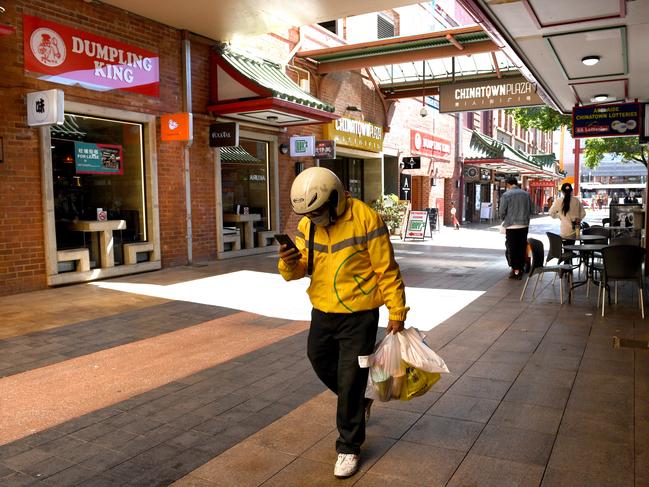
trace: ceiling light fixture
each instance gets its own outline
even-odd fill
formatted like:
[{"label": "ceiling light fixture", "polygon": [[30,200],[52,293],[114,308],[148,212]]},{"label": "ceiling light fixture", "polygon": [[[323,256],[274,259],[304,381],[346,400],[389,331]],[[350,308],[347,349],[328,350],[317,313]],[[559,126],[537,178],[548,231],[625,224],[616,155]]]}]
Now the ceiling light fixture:
[{"label": "ceiling light fixture", "polygon": [[590,56],[586,56],[581,59],[582,63],[587,66],[592,66],[596,64],[600,61],[600,56],[592,55]]},{"label": "ceiling light fixture", "polygon": [[597,94],[599,95],[595,95],[591,100],[591,101],[598,102],[602,102],[607,100],[608,99],[608,95],[606,94]]}]

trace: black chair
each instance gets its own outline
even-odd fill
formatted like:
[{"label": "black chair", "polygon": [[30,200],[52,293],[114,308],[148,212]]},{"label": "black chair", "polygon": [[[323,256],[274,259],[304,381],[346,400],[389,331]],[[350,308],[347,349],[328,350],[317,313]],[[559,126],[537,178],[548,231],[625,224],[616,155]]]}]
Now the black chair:
[{"label": "black chair", "polygon": [[528,238],[528,242],[531,248],[532,254],[532,262],[530,272],[526,281],[519,300],[522,301],[531,276],[538,275],[533,291],[532,298],[533,299],[542,274],[547,273],[554,273],[559,275],[560,281],[560,303],[563,304],[563,276],[568,274],[569,293],[569,297],[571,292],[572,278],[572,266],[567,264],[544,266],[544,250],[542,241],[532,238]]},{"label": "black chair", "polygon": [[645,250],[643,247],[630,245],[611,245],[602,249],[603,261],[603,267],[602,278],[600,282],[600,288],[602,300],[602,318],[605,314],[606,290],[610,282],[616,282],[615,299],[617,305],[617,281],[633,281],[637,283],[639,294],[639,301],[642,317],[644,320],[643,289],[643,277],[642,266],[645,254]]},{"label": "black chair", "polygon": [[580,224],[580,228],[583,230],[589,228],[590,226],[589,224],[585,222],[581,222]]},{"label": "black chair", "polygon": [[561,236],[557,234],[550,232],[545,232],[549,240],[549,248],[548,253],[546,259],[546,263],[553,259],[557,259],[559,264],[568,263],[572,261],[572,259],[579,257],[577,254],[571,251],[563,251],[563,240]]},{"label": "black chair", "polygon": [[[557,259],[557,264],[567,264],[571,265],[572,269],[578,269],[580,266],[580,262],[573,264],[573,259],[578,259],[579,255],[571,251],[564,251],[563,248],[564,240],[560,235],[550,232],[546,232],[549,242],[549,248],[546,260],[546,264],[553,259]],[[570,243],[574,243],[574,241],[569,241]]]},{"label": "black chair", "polygon": [[611,222],[610,218],[603,218],[602,221],[602,226],[604,227],[608,224],[610,227],[610,220]]}]

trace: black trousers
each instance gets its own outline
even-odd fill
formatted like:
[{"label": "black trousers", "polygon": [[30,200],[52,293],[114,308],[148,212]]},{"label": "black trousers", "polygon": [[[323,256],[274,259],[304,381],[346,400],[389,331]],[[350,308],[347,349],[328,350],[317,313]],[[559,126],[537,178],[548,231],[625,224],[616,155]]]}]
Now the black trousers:
[{"label": "black trousers", "polygon": [[514,270],[519,270],[522,274],[525,263],[525,257],[527,242],[528,227],[512,229],[506,229],[506,249],[508,264]]},{"label": "black trousers", "polygon": [[325,313],[313,308],[311,325],[308,337],[307,354],[316,373],[322,382],[338,396],[337,407],[337,427],[340,435],[336,442],[336,452],[358,454],[365,437],[364,399],[368,375],[368,368],[359,368],[358,357],[373,354],[377,334],[379,313],[377,309],[347,314],[339,313]]}]

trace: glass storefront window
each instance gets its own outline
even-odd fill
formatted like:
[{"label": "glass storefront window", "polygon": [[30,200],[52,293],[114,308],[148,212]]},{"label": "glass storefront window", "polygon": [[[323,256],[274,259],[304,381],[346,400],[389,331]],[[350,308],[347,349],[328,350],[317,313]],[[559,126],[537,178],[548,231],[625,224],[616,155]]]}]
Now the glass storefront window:
[{"label": "glass storefront window", "polygon": [[92,248],[90,235],[77,229],[75,224],[82,220],[98,221],[98,208],[104,209],[106,220],[124,220],[127,228],[114,231],[115,264],[123,263],[121,243],[147,241],[147,224],[143,143],[143,129],[141,124],[79,115],[66,114],[64,124],[50,127],[54,201],[57,249],[89,247],[93,267],[99,267],[98,248]]},{"label": "glass storefront window", "polygon": [[271,223],[270,219],[271,209],[269,179],[269,148],[267,142],[247,139],[241,139],[238,147],[221,151],[222,196],[223,212],[228,213],[240,214],[246,211],[250,214],[257,214],[261,216],[260,220],[254,222],[254,228],[262,232],[270,229]]},{"label": "glass storefront window", "polygon": [[320,166],[329,169],[338,176],[346,190],[355,198],[360,200],[364,200],[364,160],[352,158],[342,158],[338,159],[320,160]]}]

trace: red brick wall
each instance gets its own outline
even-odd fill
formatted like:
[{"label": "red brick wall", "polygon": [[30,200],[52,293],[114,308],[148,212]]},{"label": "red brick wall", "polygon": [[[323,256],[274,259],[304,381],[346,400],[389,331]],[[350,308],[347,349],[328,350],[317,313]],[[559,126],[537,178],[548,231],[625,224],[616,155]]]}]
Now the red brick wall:
[{"label": "red brick wall", "polygon": [[[317,95],[315,91],[315,83],[312,79],[312,93],[322,100],[334,106],[336,114],[343,115],[347,106],[355,106],[361,110],[365,121],[383,126],[385,122],[383,107],[370,82],[362,78],[359,72],[342,72],[329,74],[320,79]],[[289,199],[290,189],[295,177],[295,162],[303,162],[305,168],[315,166],[315,160],[311,158],[292,159],[280,154],[279,167],[279,182],[280,228],[285,232],[293,235],[300,218],[292,212]],[[287,132],[280,136],[279,143],[289,144],[289,138],[293,135],[315,135],[317,139],[323,139],[323,125],[311,125],[309,126],[289,128]],[[347,113],[348,118],[357,114]]]},{"label": "red brick wall", "polygon": [[[87,3],[76,0],[40,1],[27,1],[16,0],[2,2],[7,11],[2,17],[2,22],[16,27],[16,34],[0,38],[0,105],[3,115],[0,120],[0,135],[4,142],[4,162],[0,167],[0,286],[0,295],[43,288],[46,284],[38,129],[26,126],[25,93],[32,91],[56,88],[63,89],[67,100],[157,115],[162,113],[180,111],[180,35],[178,31],[102,3]],[[36,16],[159,53],[160,57],[160,98],[123,92],[102,93],[81,88],[55,84],[25,76],[23,65],[22,36],[22,13]],[[163,266],[186,261],[185,233],[184,182],[182,175],[182,153],[180,143],[158,143],[158,165],[161,241]]]}]

